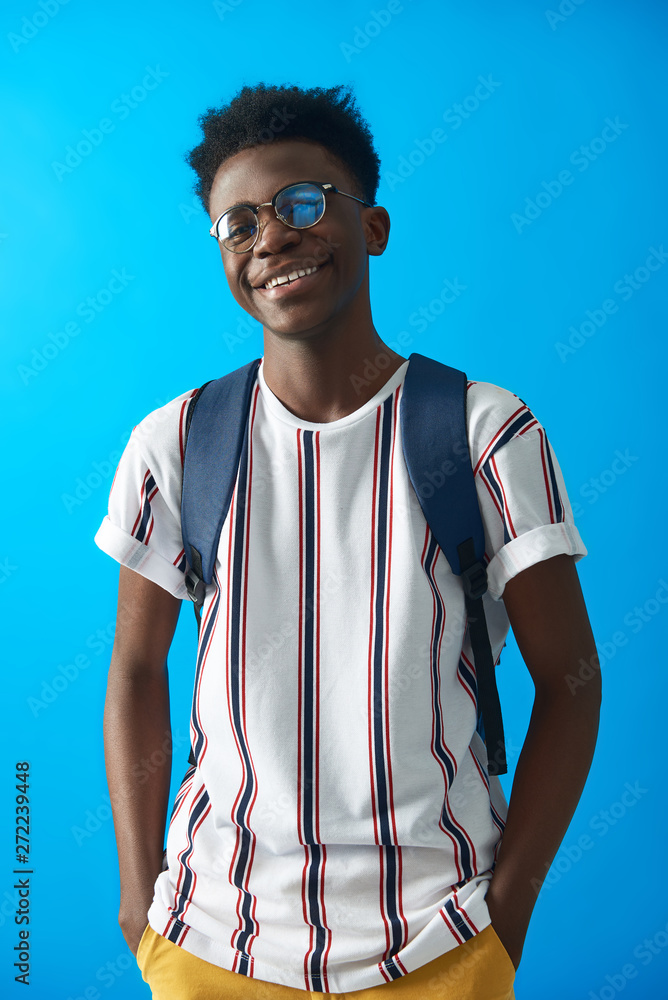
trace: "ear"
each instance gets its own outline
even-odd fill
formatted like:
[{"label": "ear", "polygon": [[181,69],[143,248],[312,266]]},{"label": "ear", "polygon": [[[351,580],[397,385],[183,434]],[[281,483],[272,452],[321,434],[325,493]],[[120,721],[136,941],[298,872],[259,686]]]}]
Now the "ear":
[{"label": "ear", "polygon": [[388,242],[390,229],[390,217],[386,209],[381,206],[373,206],[363,210],[362,217],[365,238],[369,255],[380,256],[385,250]]}]

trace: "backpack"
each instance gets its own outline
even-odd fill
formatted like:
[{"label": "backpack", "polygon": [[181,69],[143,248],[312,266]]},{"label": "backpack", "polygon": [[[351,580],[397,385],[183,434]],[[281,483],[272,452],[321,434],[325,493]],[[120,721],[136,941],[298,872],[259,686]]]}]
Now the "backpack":
[{"label": "backpack", "polygon": [[[484,532],[469,451],[466,415],[467,378],[464,372],[417,353],[411,353],[400,402],[400,422],[404,456],[409,476],[429,527],[455,575],[461,578],[476,674],[479,733],[486,743],[489,776],[507,773],[502,717],[482,598],[487,589],[487,575],[484,563]],[[222,527],[228,513],[247,430],[252,389],[261,358],[201,387],[190,401],[186,418],[184,467],[181,506],[182,533],[187,562],[186,587],[194,608],[199,630],[206,585],[211,583]],[[192,748],[189,763],[197,764]]]}]

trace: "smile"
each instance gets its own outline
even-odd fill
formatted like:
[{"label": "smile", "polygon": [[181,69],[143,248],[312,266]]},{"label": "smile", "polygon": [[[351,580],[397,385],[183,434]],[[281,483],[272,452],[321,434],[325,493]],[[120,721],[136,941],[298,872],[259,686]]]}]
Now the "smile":
[{"label": "smile", "polygon": [[282,297],[287,294],[292,294],[300,288],[308,286],[319,272],[329,262],[325,262],[324,264],[313,267],[301,269],[296,269],[288,274],[279,276],[270,280],[263,286],[259,286],[258,290],[275,298]]}]

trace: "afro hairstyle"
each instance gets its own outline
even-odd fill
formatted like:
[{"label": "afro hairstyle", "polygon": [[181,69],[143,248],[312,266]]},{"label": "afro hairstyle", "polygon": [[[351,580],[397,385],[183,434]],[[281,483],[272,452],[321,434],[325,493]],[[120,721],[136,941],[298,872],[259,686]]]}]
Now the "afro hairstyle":
[{"label": "afro hairstyle", "polygon": [[228,104],[218,108],[209,108],[197,119],[204,136],[201,143],[184,155],[184,159],[197,175],[194,191],[208,214],[211,190],[217,170],[226,159],[243,150],[290,139],[300,139],[315,142],[324,147],[330,156],[347,169],[356,183],[356,193],[374,206],[379,182],[380,159],[374,147],[372,134],[355,103],[351,88],[341,84],[333,87],[304,89],[296,86],[268,86],[262,82],[252,86],[244,86]]}]

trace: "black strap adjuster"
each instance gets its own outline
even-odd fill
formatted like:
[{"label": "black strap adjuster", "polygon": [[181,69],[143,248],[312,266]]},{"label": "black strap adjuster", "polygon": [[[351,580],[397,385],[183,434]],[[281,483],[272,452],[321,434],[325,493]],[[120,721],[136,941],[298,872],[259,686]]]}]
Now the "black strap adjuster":
[{"label": "black strap adjuster", "polygon": [[203,606],[204,599],[206,591],[206,586],[204,582],[192,569],[188,569],[185,576],[185,583],[187,592],[190,599],[200,608]]},{"label": "black strap adjuster", "polygon": [[465,592],[470,598],[475,599],[481,598],[488,588],[487,573],[485,566],[480,562],[476,562],[464,570],[462,570],[461,575]]}]

